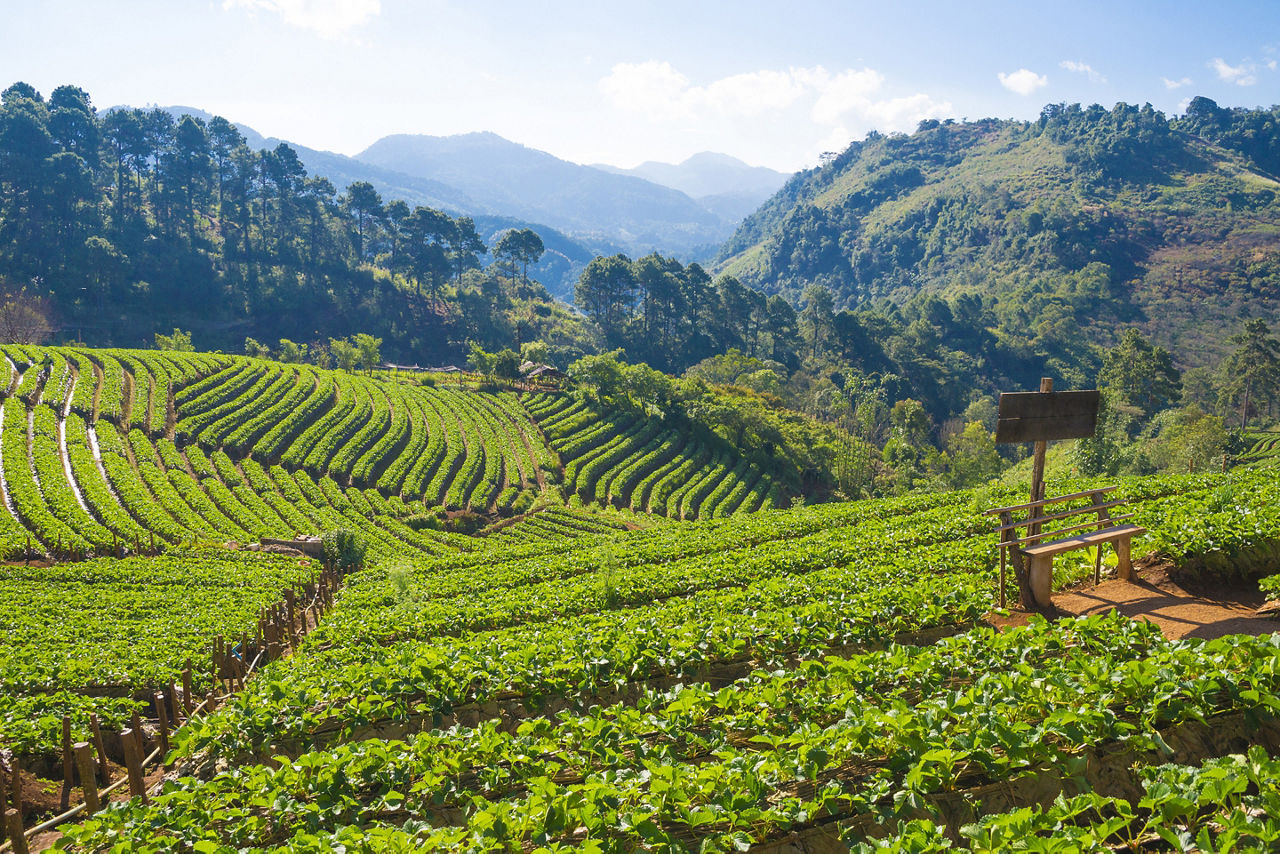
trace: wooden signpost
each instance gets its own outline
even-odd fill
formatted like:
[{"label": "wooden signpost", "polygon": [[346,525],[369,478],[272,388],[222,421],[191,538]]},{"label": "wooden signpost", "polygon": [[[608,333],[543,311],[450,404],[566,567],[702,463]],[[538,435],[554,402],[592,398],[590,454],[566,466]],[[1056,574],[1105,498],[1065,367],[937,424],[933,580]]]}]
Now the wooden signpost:
[{"label": "wooden signpost", "polygon": [[[987,511],[1001,520],[996,530],[1000,537],[1000,605],[1005,606],[1005,575],[1006,555],[1012,559],[1019,586],[1021,605],[1025,608],[1050,607],[1052,556],[1062,551],[1094,545],[1100,547],[1094,572],[1096,579],[1100,566],[1102,542],[1113,542],[1120,554],[1120,570],[1128,572],[1128,540],[1143,530],[1132,525],[1117,526],[1107,510],[1122,503],[1104,501],[1105,489],[1051,499],[1045,499],[1044,471],[1048,441],[1091,437],[1096,433],[1099,393],[1095,390],[1054,393],[1052,378],[1042,378],[1039,392],[1005,393],[1000,396],[996,443],[1034,442],[1034,452],[1030,499],[1027,504]],[[1097,513],[1097,522],[1073,525],[1061,530],[1060,534],[1075,533],[1082,529],[1100,528],[1092,533],[1042,542],[1042,524],[1056,521],[1060,526],[1071,517],[1090,511]],[[1045,506],[1088,497],[1093,501],[1089,508],[1048,513]],[[1026,511],[1023,522],[1014,522],[1013,514]],[[1026,536],[1018,536],[1018,527],[1026,527]]]},{"label": "wooden signpost", "polygon": [[1053,393],[1053,378],[1042,378],[1039,392],[1002,393],[1000,397],[996,438],[997,443],[1035,442],[1030,501],[1035,502],[1044,499],[1044,468],[1048,441],[1091,437],[1096,433],[1099,392],[1094,390]]}]

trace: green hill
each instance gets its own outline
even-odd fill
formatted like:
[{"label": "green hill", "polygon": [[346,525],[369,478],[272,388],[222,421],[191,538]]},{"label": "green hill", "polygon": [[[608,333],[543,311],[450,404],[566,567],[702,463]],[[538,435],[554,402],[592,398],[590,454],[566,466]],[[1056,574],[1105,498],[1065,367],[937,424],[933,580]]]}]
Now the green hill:
[{"label": "green hill", "polygon": [[869,136],[815,169],[800,173],[746,222],[722,249],[717,265],[748,284],[801,302],[805,286],[819,283],[834,292],[837,308],[858,308],[884,299],[900,305],[929,296],[987,311],[977,322],[1002,337],[1043,351],[1069,354],[1082,340],[1108,344],[1119,325],[1138,325],[1187,365],[1207,364],[1223,356],[1223,330],[1233,329],[1242,315],[1280,318],[1279,173],[1280,134],[1272,111],[1222,110],[1202,97],[1173,121],[1150,108],[1119,104],[1114,108],[1050,105],[1037,121],[923,122],[914,135]]}]

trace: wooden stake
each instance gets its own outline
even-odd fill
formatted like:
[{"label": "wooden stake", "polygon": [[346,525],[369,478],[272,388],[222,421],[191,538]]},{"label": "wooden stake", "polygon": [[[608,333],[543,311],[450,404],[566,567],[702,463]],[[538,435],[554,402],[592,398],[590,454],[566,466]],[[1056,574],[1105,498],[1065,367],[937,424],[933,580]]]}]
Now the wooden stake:
[{"label": "wooden stake", "polygon": [[21,812],[22,799],[20,765],[16,757],[11,762],[10,770],[11,776],[10,780],[11,786],[11,798],[14,808]]},{"label": "wooden stake", "polygon": [[62,717],[62,744],[64,783],[60,798],[60,808],[64,811],[69,807],[71,790],[74,785],[74,757],[72,752],[71,731],[71,722],[69,714]]},{"label": "wooden stake", "polygon": [[155,692],[153,698],[157,713],[159,725],[158,733],[161,752],[161,763],[164,764],[164,757],[169,753],[169,717],[163,692]]},{"label": "wooden stake", "polygon": [[26,841],[21,813],[18,809],[9,809],[4,812],[5,826],[10,840],[11,850],[17,854],[28,854],[29,850]]},{"label": "wooden stake", "polygon": [[185,712],[185,716],[189,718],[194,708],[192,689],[192,665],[190,659],[188,659],[182,674],[183,694],[183,703]]},{"label": "wooden stake", "polygon": [[97,759],[97,768],[100,782],[105,786],[108,782],[109,770],[107,764],[107,757],[99,721],[97,714],[90,712],[90,728],[93,736]]},{"label": "wooden stake", "polygon": [[81,786],[85,804],[89,813],[96,813],[99,809],[98,787],[96,781],[96,772],[92,755],[92,748],[88,742],[77,742],[73,748],[80,777]]},{"label": "wooden stake", "polygon": [[183,710],[178,700],[178,694],[174,682],[170,679],[167,686],[167,694],[166,698],[168,702],[170,716],[175,728],[179,725]]},{"label": "wooden stake", "polygon": [[132,797],[139,797],[145,802],[147,801],[141,763],[142,758],[138,750],[139,734],[128,728],[120,732],[120,737],[124,751],[125,763],[128,775],[130,793]]},{"label": "wooden stake", "polygon": [[144,732],[139,714],[135,710],[131,717],[131,728],[139,760],[146,755]]}]

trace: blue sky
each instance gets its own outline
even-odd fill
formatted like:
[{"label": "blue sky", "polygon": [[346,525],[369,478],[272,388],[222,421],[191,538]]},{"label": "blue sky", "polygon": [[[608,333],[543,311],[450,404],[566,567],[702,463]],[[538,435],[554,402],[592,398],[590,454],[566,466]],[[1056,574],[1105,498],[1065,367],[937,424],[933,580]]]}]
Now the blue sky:
[{"label": "blue sky", "polygon": [[486,130],[577,162],[631,166],[648,159],[674,162],[704,149],[722,152],[787,171],[815,164],[821,151],[840,149],[869,130],[910,131],[921,118],[1035,117],[1047,102],[1145,103],[1174,114],[1195,94],[1229,107],[1280,104],[1280,2],[838,2],[787,0],[728,2],[496,2],[492,0],[123,0],[8,0],[0,40],[0,87],[21,79],[46,92],[63,82],[83,86],[98,105],[185,104],[221,114],[270,136],[353,155],[388,133],[450,134]]}]

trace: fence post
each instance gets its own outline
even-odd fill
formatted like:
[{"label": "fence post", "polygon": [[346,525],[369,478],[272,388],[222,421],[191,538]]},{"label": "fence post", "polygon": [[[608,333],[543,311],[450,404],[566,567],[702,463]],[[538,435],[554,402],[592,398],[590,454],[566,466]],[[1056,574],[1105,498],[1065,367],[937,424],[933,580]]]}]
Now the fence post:
[{"label": "fence post", "polygon": [[109,782],[108,778],[109,770],[107,766],[107,758],[99,721],[96,713],[90,712],[90,727],[97,756],[97,769],[100,782],[104,785]]},{"label": "fence post", "polygon": [[131,796],[141,798],[145,804],[147,800],[138,745],[139,739],[138,735],[129,727],[120,732],[126,767],[128,774],[129,787]]},{"label": "fence post", "polygon": [[73,748],[80,777],[81,786],[86,808],[91,815],[100,809],[94,764],[91,754],[91,745],[87,742],[77,742]]},{"label": "fence post", "polygon": [[161,764],[164,765],[164,757],[169,753],[169,719],[165,697],[163,692],[155,692],[153,698],[157,713],[159,725],[158,734],[161,753]]},{"label": "fence post", "polygon": [[60,798],[60,808],[65,811],[70,803],[70,792],[75,783],[74,776],[74,759],[72,751],[71,732],[71,723],[69,714],[62,717],[62,743],[64,783]]},{"label": "fence post", "polygon": [[4,816],[6,829],[9,837],[12,850],[16,854],[29,854],[23,829],[23,823],[20,810],[11,808],[6,810]]}]

